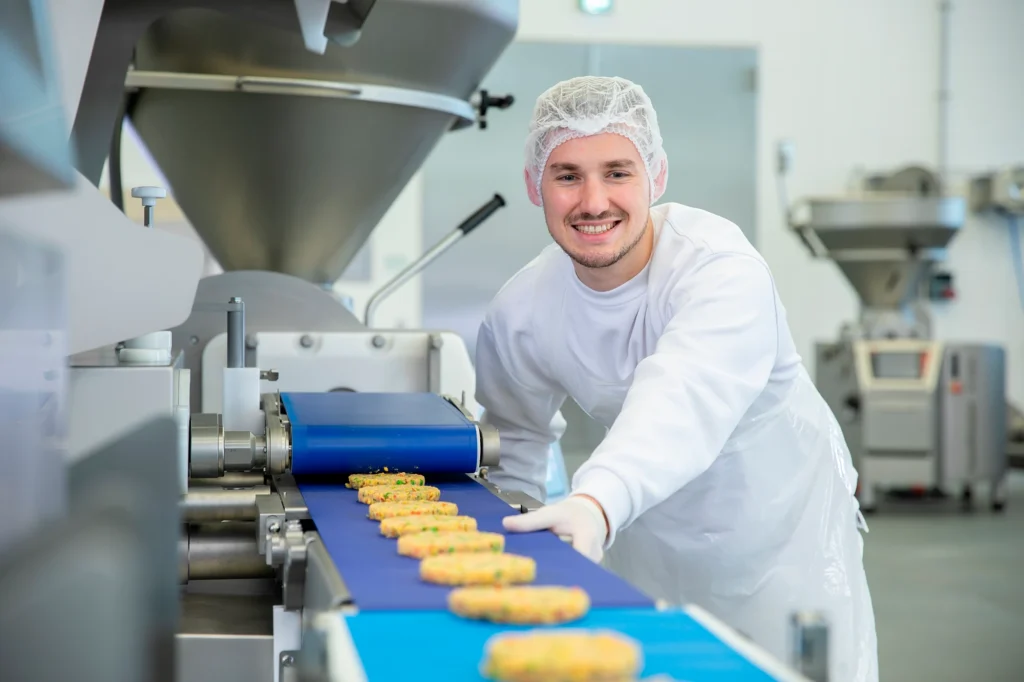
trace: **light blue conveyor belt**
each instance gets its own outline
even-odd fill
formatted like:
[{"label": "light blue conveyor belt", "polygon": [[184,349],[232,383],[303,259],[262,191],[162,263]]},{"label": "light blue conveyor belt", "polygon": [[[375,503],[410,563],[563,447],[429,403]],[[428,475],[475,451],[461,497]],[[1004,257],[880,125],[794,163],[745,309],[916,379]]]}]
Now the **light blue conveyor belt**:
[{"label": "light blue conveyor belt", "polygon": [[[377,612],[344,617],[369,682],[388,680],[444,680],[448,682],[477,682],[484,679],[478,672],[487,640],[500,632],[528,629],[523,627],[497,625],[466,620],[445,612]],[[582,621],[560,627],[604,628],[620,632],[642,643],[645,664],[641,677],[668,675],[680,682],[770,682],[781,678],[770,674],[714,635],[684,611],[660,612],[654,609],[593,609]],[[424,676],[418,671],[437,671],[437,677]],[[416,675],[411,673],[410,662],[415,662]]]}]

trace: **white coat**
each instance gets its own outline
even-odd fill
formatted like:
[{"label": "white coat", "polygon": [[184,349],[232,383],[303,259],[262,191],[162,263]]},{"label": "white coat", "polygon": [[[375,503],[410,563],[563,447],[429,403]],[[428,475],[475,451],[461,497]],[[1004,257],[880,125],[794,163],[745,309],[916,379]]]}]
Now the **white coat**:
[{"label": "white coat", "polygon": [[521,490],[543,499],[548,449],[565,425],[557,412],[568,395],[608,430],[605,439],[573,476],[573,492],[590,494],[603,505],[611,527],[605,562],[608,567],[656,599],[700,605],[788,663],[788,618],[794,610],[822,610],[830,620],[831,677],[834,681],[874,682],[878,678],[874,617],[862,560],[861,516],[854,495],[857,476],[839,426],[807,374],[795,348],[769,268],[736,225],[711,213],[676,204],[652,207],[656,246],[645,271],[615,290],[597,293],[579,282],[569,257],[553,244],[505,284],[487,312],[477,341],[477,400],[485,409],[484,420],[500,430],[502,463],[490,476],[500,487]]}]

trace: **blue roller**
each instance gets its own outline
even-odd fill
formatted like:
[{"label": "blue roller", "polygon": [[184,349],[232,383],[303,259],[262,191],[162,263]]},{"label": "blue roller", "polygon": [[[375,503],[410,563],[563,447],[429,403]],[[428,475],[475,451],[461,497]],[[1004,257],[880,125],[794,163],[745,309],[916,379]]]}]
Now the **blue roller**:
[{"label": "blue roller", "polygon": [[479,458],[479,442],[476,426],[453,405],[438,395],[429,393],[282,393],[281,401],[291,425],[291,472],[298,476],[377,472],[383,469],[428,474],[470,473],[477,470]]}]

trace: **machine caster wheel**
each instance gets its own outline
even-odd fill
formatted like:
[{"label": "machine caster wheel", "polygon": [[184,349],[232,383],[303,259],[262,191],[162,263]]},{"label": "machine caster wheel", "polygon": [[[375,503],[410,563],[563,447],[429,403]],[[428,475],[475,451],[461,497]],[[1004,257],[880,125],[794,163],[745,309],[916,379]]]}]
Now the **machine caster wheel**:
[{"label": "machine caster wheel", "polygon": [[974,502],[973,504],[974,496],[972,485],[965,485],[962,490],[960,498],[962,511],[966,512],[970,512],[974,510]]},{"label": "machine caster wheel", "polygon": [[1005,510],[1006,500],[1006,478],[1004,477],[991,485],[991,510],[995,513],[1000,513]]}]

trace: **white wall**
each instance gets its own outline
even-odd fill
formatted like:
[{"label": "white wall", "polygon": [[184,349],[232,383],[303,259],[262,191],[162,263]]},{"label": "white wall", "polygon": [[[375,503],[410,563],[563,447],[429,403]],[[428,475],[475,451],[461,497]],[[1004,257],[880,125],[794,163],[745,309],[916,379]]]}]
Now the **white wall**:
[{"label": "white wall", "polygon": [[[611,16],[584,16],[572,0],[521,0],[520,39],[535,40],[756,46],[760,53],[758,246],[773,268],[799,349],[810,365],[815,339],[833,339],[841,323],[856,316],[856,297],[832,263],[812,262],[797,239],[785,229],[774,187],[774,146],[781,137],[796,142],[796,164],[789,182],[791,197],[842,192],[857,169],[880,170],[915,162],[934,167],[938,160],[939,12],[937,0],[861,0],[857,2],[821,2],[817,0],[618,0]],[[956,0],[952,20],[952,96],[948,163],[960,178],[967,171],[1024,160],[1024,91],[1019,70],[1024,58],[1024,4],[1018,0]],[[999,223],[973,217],[951,246],[950,263],[961,298],[936,321],[942,338],[992,339],[1008,346],[1011,394],[1016,401],[1024,401],[1024,317],[1018,301],[1006,246],[1007,232]]]}]

